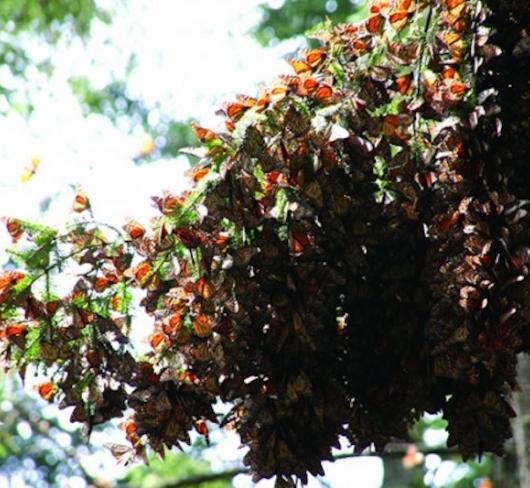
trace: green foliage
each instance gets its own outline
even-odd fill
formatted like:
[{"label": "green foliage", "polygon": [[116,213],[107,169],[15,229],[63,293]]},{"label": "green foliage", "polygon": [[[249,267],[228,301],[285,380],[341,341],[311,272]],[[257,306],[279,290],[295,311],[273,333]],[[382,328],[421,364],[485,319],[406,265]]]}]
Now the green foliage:
[{"label": "green foliage", "polygon": [[[3,27],[3,34],[0,43],[0,65],[6,67],[15,78],[22,78],[26,75],[28,67],[32,66],[47,74],[53,72],[53,63],[48,59],[37,62],[32,58],[31,52],[28,48],[31,38],[39,43],[51,46],[58,42],[61,38],[77,36],[84,38],[89,35],[92,23],[96,19],[105,22],[110,22],[110,12],[99,7],[95,0],[55,0],[51,1],[33,0],[1,0],[0,5],[0,23]],[[0,86],[0,94],[11,104],[11,108],[24,112],[32,110],[30,99],[23,102],[19,97],[17,104],[12,103],[12,96],[16,93],[5,86]]]},{"label": "green foliage", "polygon": [[79,429],[65,430],[54,415],[38,416],[42,405],[35,399],[31,397],[20,388],[14,378],[8,376],[0,378],[0,471],[3,478],[7,479],[8,487],[22,479],[27,486],[38,486],[44,488],[66,485],[69,477],[78,476],[90,483],[90,478],[80,462],[81,448],[86,455],[94,450],[85,444]]},{"label": "green foliage", "polygon": [[319,26],[323,26],[327,18],[334,24],[341,22],[350,21],[354,22],[367,15],[366,1],[344,0],[333,0],[326,2],[319,0],[287,0],[278,8],[265,4],[260,5],[262,17],[255,29],[255,36],[264,45],[268,44],[273,40],[281,40],[300,35],[310,30],[314,32],[319,30]]},{"label": "green foliage", "polygon": [[[126,80],[117,80],[100,89],[94,89],[87,77],[76,77],[70,79],[71,88],[80,100],[85,114],[95,113],[104,115],[114,122],[124,122],[131,133],[141,127],[153,141],[141,149],[135,159],[138,164],[152,161],[162,157],[175,156],[179,154],[180,149],[194,145],[196,141],[189,121],[176,121],[159,106],[147,106],[143,100],[133,97],[129,94]],[[129,69],[133,69],[135,60],[131,60]],[[150,118],[152,114],[157,116]],[[197,160],[192,158],[192,162]]]},{"label": "green foliage", "polygon": [[100,8],[94,0],[55,0],[51,1],[33,0],[3,0],[0,5],[0,21],[3,25],[7,25],[10,32],[32,31],[44,34],[47,40],[55,41],[65,27],[77,35],[85,36],[89,33],[92,20],[96,18],[106,21],[110,21],[109,12]]},{"label": "green foliage", "polygon": [[[125,477],[117,481],[117,486],[126,486],[132,488],[156,488],[173,483],[177,482],[181,479],[190,477],[196,475],[201,475],[211,473],[211,469],[208,462],[183,453],[177,453],[169,452],[163,460],[154,456],[149,458],[149,466],[143,465],[137,466],[128,471]],[[193,486],[200,488],[229,488],[233,485],[228,481],[219,480],[215,481],[199,483],[194,483]]]}]

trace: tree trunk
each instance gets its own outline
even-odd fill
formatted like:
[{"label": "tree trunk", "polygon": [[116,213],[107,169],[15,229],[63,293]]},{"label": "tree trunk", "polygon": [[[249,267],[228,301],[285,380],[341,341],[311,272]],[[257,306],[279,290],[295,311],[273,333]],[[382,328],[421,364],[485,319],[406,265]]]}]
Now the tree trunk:
[{"label": "tree trunk", "polygon": [[515,453],[517,462],[518,488],[530,488],[530,389],[530,357],[521,355],[519,359],[518,376],[521,391],[513,396],[513,405],[516,415],[512,423],[514,435]]}]

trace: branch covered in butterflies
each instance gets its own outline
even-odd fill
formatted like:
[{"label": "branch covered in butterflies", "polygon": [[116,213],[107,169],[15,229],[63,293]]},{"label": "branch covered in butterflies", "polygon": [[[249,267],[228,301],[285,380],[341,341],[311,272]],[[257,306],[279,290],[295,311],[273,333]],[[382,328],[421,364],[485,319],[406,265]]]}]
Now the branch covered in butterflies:
[{"label": "branch covered in butterflies", "polygon": [[[208,422],[234,428],[249,451],[244,460],[256,480],[276,476],[277,487],[286,487],[323,473],[322,461],[333,460],[332,450],[345,436],[358,451],[374,444],[379,451],[393,438],[406,439],[411,425],[425,412],[441,412],[448,423],[450,447],[456,446],[464,458],[488,451],[500,454],[510,434],[510,394],[516,387],[517,354],[530,350],[529,224],[526,203],[530,196],[530,180],[525,166],[530,142],[527,137],[530,103],[527,95],[529,14],[524,2],[503,3],[474,0],[373,0],[368,18],[361,23],[326,27],[317,36],[322,45],[290,61],[294,74],[280,76],[256,97],[241,96],[222,107],[226,132],[193,126],[202,146],[202,161],[190,171],[192,191],[153,198],[158,214],[148,229],[131,220],[112,241],[92,219],[88,197],[79,191],[73,206],[82,220],[59,237],[55,230],[11,219],[6,224],[20,250],[15,254],[19,267],[0,276],[0,333],[5,361],[23,373],[28,364],[48,372],[51,379],[38,387],[42,397],[73,408],[72,419],[91,427],[132,411],[122,425],[130,446],[112,449],[117,458],[145,458],[147,446],[163,456],[164,449],[189,443],[191,429],[208,438]],[[133,313],[132,286],[144,290],[141,304],[153,320],[149,354],[138,356],[128,335]],[[64,270],[62,257],[68,256],[79,276],[69,292],[60,296],[51,284]],[[218,399],[232,407],[221,420],[213,409]],[[37,286],[44,275],[48,281],[44,288]]]}]

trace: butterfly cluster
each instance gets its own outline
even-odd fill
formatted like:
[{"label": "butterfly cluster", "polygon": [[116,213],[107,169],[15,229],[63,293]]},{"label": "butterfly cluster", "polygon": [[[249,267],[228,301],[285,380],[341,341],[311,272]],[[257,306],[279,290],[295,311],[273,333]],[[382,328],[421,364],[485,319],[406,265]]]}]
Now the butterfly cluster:
[{"label": "butterfly cluster", "polygon": [[[71,418],[91,426],[132,411],[123,428],[132,447],[113,448],[117,455],[144,456],[147,444],[157,452],[189,442],[190,429],[208,437],[207,421],[235,429],[249,450],[244,459],[257,480],[275,476],[280,487],[323,473],[322,466],[344,435],[359,452],[373,444],[380,451],[393,438],[406,438],[411,424],[425,412],[441,412],[448,421],[449,443],[458,447],[464,458],[487,451],[501,453],[510,432],[510,394],[516,387],[517,354],[530,349],[529,225],[526,206],[530,191],[527,161],[530,100],[528,93],[530,14],[522,2],[502,3],[473,0],[380,0],[371,2],[369,17],[363,23],[325,28],[318,36],[322,44],[289,61],[294,73],[279,77],[255,97],[239,96],[219,109],[227,130],[218,133],[194,124],[202,159],[189,173],[192,189],[181,195],[165,194],[153,199],[159,214],[149,229],[131,220],[114,241],[88,218],[63,235],[9,218],[6,224],[14,240],[27,239],[31,247],[17,256],[27,270],[6,272],[0,279],[1,334],[5,356],[20,369],[37,362],[53,373],[52,381],[39,385],[41,396],[75,407]],[[136,358],[128,340],[130,286],[145,291],[141,304],[154,320],[148,356]],[[68,296],[55,297],[49,282],[69,258],[85,269]],[[79,189],[73,209],[80,214],[90,213],[88,197]],[[232,407],[221,420],[213,408],[218,398]]]}]

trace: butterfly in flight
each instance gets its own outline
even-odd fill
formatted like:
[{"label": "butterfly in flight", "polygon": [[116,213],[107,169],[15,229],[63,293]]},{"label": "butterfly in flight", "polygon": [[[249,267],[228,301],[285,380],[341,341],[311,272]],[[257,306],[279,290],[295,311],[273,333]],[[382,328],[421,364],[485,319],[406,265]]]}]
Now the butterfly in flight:
[{"label": "butterfly in flight", "polygon": [[39,157],[35,156],[31,158],[29,165],[26,165],[20,177],[20,181],[23,183],[26,183],[30,181],[36,173],[40,165],[41,161]]}]

